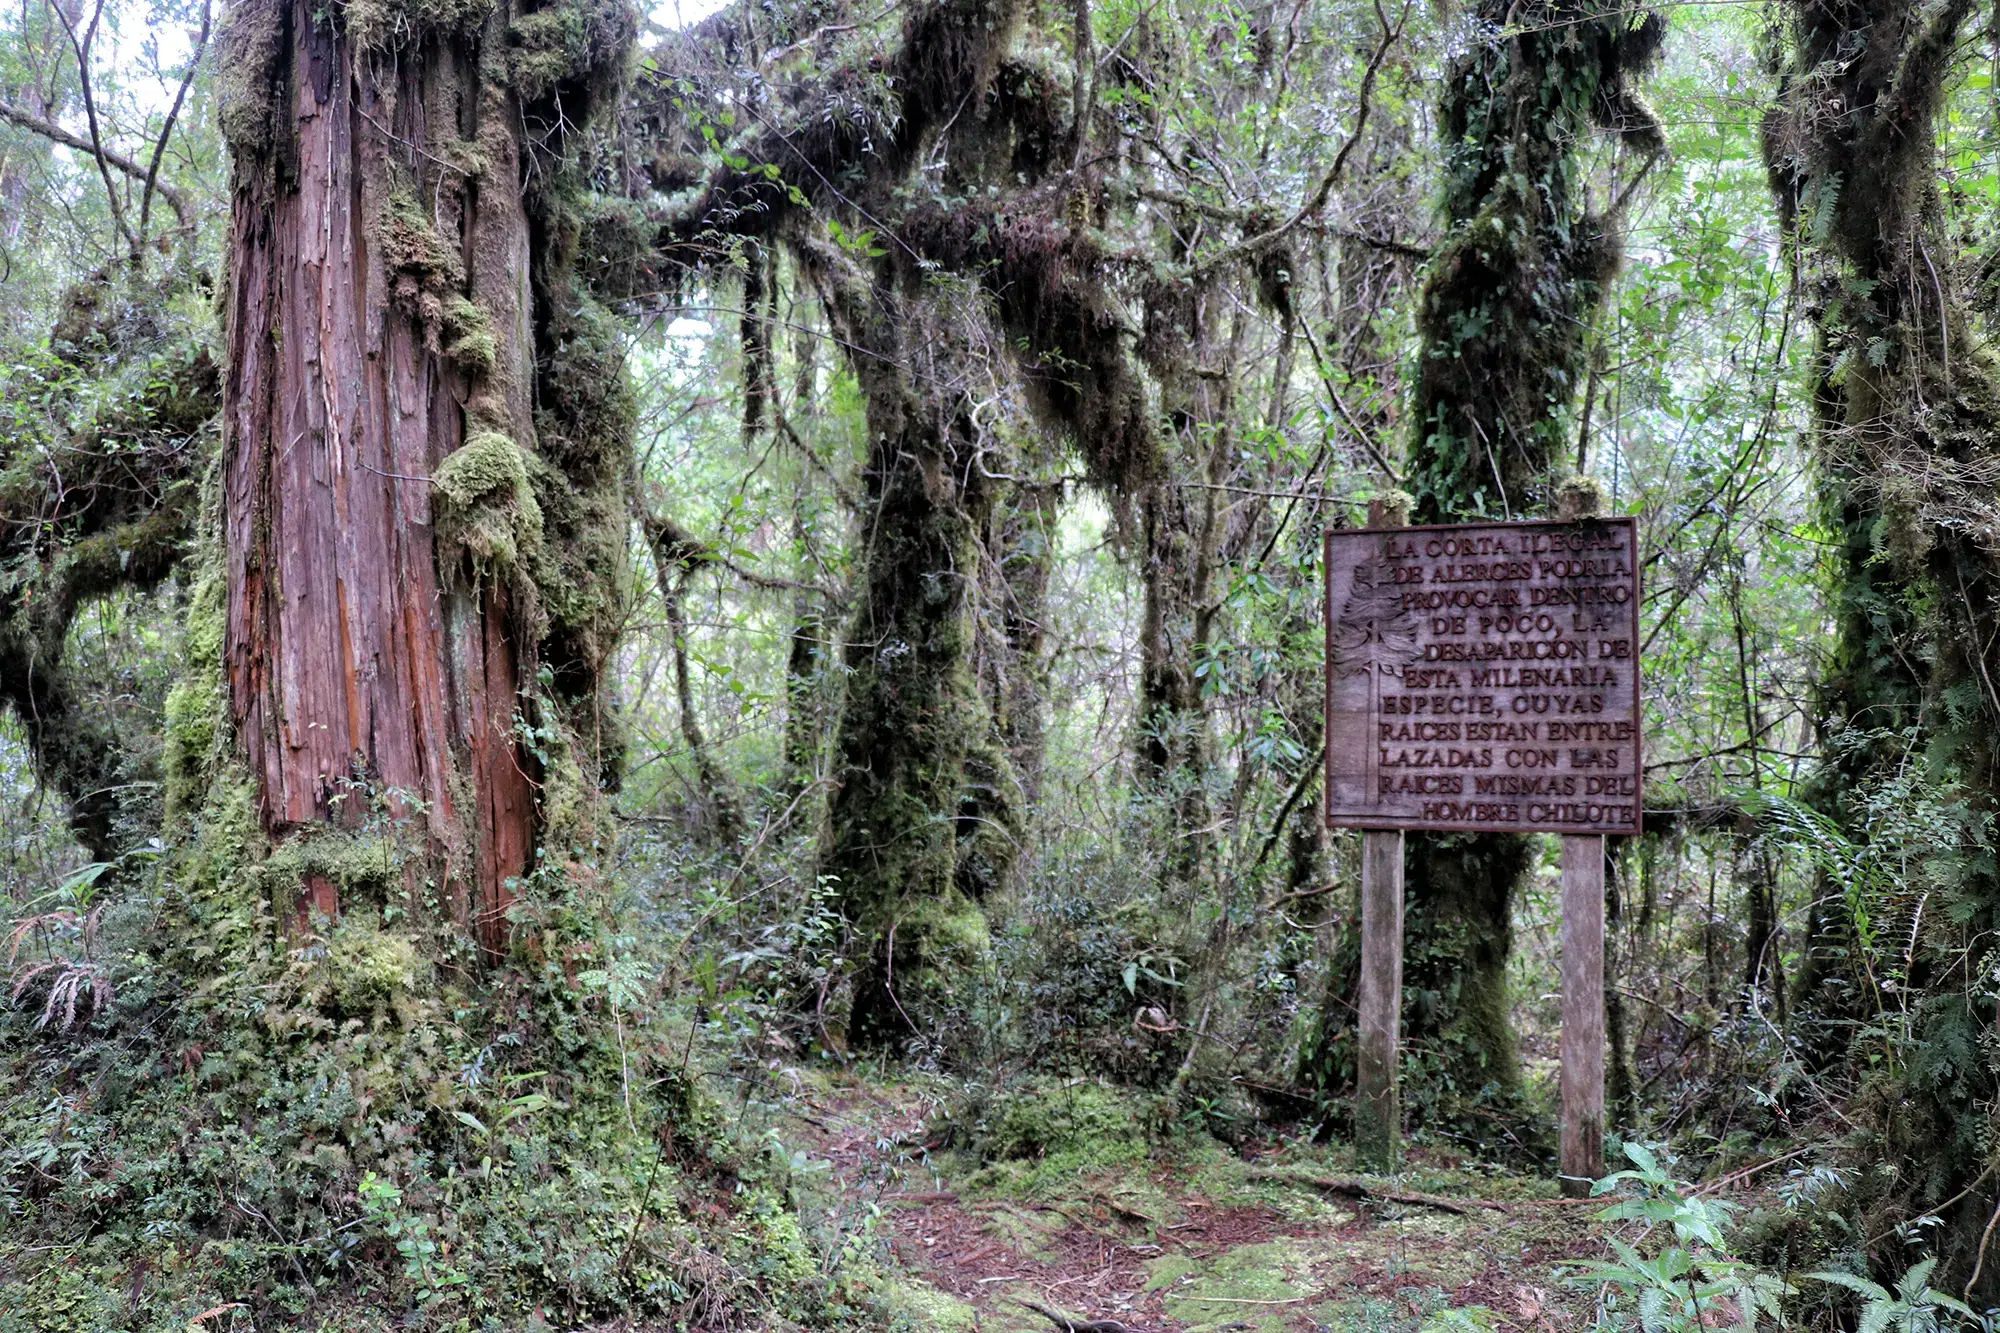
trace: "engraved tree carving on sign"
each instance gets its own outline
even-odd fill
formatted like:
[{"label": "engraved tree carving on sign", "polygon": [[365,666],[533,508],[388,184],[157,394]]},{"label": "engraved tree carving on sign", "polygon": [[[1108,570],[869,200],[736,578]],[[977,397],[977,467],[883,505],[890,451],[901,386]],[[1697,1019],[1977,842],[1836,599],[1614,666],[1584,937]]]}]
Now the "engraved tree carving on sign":
[{"label": "engraved tree carving on sign", "polygon": [[1405,608],[1399,588],[1382,580],[1387,571],[1379,561],[1364,560],[1353,565],[1338,615],[1334,619],[1328,647],[1331,706],[1328,718],[1328,744],[1349,753],[1362,752],[1367,758],[1363,765],[1339,765],[1335,768],[1364,774],[1365,790],[1346,789],[1331,793],[1339,804],[1378,804],[1379,795],[1375,759],[1378,751],[1372,731],[1378,714],[1382,677],[1400,678],[1403,664],[1417,653],[1420,628],[1416,616]]}]

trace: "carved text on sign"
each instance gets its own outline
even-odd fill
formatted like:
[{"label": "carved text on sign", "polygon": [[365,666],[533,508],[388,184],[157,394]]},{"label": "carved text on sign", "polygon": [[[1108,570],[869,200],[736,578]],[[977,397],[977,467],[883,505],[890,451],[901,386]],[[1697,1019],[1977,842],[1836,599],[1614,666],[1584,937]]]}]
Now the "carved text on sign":
[{"label": "carved text on sign", "polygon": [[1634,834],[1640,829],[1639,562],[1634,518],[1361,530],[1327,534],[1327,816],[1329,824],[1372,828]]}]

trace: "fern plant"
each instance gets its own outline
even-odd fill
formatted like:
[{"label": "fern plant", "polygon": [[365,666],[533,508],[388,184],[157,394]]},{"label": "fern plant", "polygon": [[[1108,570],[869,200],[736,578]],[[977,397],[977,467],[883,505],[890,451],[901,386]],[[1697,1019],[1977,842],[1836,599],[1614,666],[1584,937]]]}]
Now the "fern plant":
[{"label": "fern plant", "polygon": [[1729,1327],[1743,1333],[1788,1326],[1781,1300],[1794,1289],[1778,1277],[1730,1254],[1724,1233],[1734,1206],[1722,1201],[1701,1198],[1663,1166],[1655,1153],[1642,1145],[1627,1143],[1623,1151],[1634,1167],[1604,1177],[1593,1186],[1594,1196],[1636,1186],[1636,1191],[1597,1214],[1601,1221],[1643,1223],[1640,1239],[1664,1229],[1668,1241],[1650,1256],[1626,1238],[1607,1237],[1614,1259],[1582,1264],[1567,1272],[1568,1281],[1600,1289],[1595,1328],[1643,1333],[1692,1333]]},{"label": "fern plant", "polygon": [[1857,1294],[1862,1302],[1856,1333],[1957,1333],[1961,1330],[1987,1330],[1991,1324],[1963,1302],[1929,1286],[1929,1278],[1938,1260],[1930,1256],[1911,1266],[1897,1282],[1893,1291],[1865,1278],[1832,1269],[1810,1273],[1809,1278],[1838,1286]]}]

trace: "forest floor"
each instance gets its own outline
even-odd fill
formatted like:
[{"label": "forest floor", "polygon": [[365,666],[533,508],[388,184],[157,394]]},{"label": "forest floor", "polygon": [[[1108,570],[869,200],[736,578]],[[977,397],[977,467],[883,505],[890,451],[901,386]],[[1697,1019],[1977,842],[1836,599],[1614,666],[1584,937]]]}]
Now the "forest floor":
[{"label": "forest floor", "polygon": [[1557,1198],[1554,1181],[1460,1168],[1417,1155],[1396,1177],[1358,1175],[1346,1150],[1275,1139],[1235,1151],[1209,1141],[1159,1148],[1114,1164],[1050,1172],[1027,1162],[983,1166],[941,1149],[936,1097],[923,1088],[840,1077],[805,1093],[798,1148],[827,1167],[834,1199],[885,1237],[901,1271],[889,1298],[918,1328],[975,1333],[1025,1333],[1057,1327],[1022,1302],[1036,1302],[1069,1319],[1117,1321],[1136,1333],[1292,1332],[1387,1333],[1422,1329],[1440,1310],[1482,1306],[1490,1322],[1459,1326],[1555,1332],[1589,1325],[1590,1294],[1560,1280],[1562,1264],[1605,1255],[1594,1205]]}]

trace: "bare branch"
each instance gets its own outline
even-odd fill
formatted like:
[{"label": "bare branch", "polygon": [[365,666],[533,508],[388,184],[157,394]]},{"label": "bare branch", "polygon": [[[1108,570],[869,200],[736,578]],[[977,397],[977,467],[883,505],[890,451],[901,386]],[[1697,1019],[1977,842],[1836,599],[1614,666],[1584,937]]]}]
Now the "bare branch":
[{"label": "bare branch", "polygon": [[90,75],[90,54],[103,11],[103,0],[98,0],[86,29],[80,39],[71,19],[61,5],[51,6],[64,28],[77,62],[80,92],[84,105],[89,133],[88,150],[93,154],[107,192],[107,201],[118,230],[131,248],[135,260],[139,252],[138,240],[128,223],[106,159]]},{"label": "bare branch", "polygon": [[[146,166],[110,148],[99,150],[87,139],[71,132],[56,123],[0,99],[0,118],[55,143],[98,157],[100,163],[142,182],[149,176]],[[179,189],[158,180],[154,187],[174,211],[182,226],[191,225],[191,214],[187,199]]]},{"label": "bare branch", "polygon": [[[153,195],[161,189],[158,174],[160,165],[209,38],[211,28],[212,0],[204,0],[201,28],[190,53],[187,68],[153,149],[144,180],[137,244],[143,246],[148,227]],[[185,227],[187,219],[177,206],[176,211]]]},{"label": "bare branch", "polygon": [[1342,176],[1352,152],[1361,139],[1371,114],[1374,88],[1380,70],[1390,49],[1401,37],[1408,20],[1411,0],[1406,0],[1393,27],[1378,0],[1374,9],[1383,33],[1365,69],[1361,83],[1356,121],[1353,129],[1338,151],[1332,164],[1299,208],[1290,218],[1266,231],[1219,251],[1194,268],[1195,274],[1209,272],[1254,255],[1280,240],[1308,219],[1324,209],[1333,187]]}]

